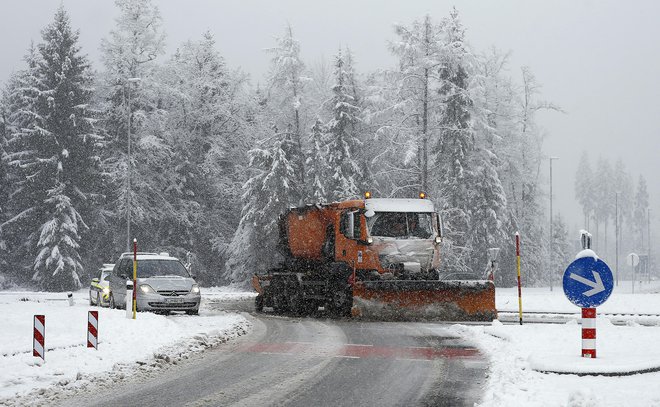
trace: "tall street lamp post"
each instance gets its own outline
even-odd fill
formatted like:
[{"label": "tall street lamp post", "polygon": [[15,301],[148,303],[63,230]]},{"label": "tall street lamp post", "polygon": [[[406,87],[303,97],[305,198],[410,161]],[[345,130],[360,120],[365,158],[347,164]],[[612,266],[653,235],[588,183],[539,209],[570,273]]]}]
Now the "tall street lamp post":
[{"label": "tall street lamp post", "polygon": [[648,250],[647,254],[648,258],[647,262],[648,278],[648,282],[650,285],[651,279],[651,245],[650,224],[650,208],[647,208],[647,234]]},{"label": "tall street lamp post", "polygon": [[620,192],[616,190],[615,195],[615,249],[616,253],[615,258],[616,256],[615,270],[616,282],[616,286],[618,286],[619,282],[618,270],[619,262],[619,220],[618,203],[618,199]]},{"label": "tall street lamp post", "polygon": [[127,235],[127,252],[131,250],[131,211],[132,207],[131,196],[131,180],[132,174],[131,151],[131,116],[130,93],[130,86],[126,85],[139,82],[141,78],[128,78],[124,86],[127,108],[127,136],[128,140],[127,157],[127,200],[126,204],[127,206],[126,213]]},{"label": "tall street lamp post", "polygon": [[553,258],[553,197],[553,193],[552,170],[552,164],[553,160],[559,159],[559,157],[554,157],[550,156],[549,159],[549,164],[550,188],[550,229],[549,227],[550,235],[550,245],[549,243],[550,261],[551,272],[550,281],[550,291],[553,291],[553,282],[555,275],[556,270],[554,269]]}]

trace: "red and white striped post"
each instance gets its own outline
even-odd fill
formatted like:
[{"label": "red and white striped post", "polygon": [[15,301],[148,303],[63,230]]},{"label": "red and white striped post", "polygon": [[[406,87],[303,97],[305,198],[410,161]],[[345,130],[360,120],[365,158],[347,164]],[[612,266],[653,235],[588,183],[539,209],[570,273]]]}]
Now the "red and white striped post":
[{"label": "red and white striped post", "polygon": [[98,349],[98,311],[88,311],[88,318],[87,341],[87,347],[90,348]]},{"label": "red and white striped post", "polygon": [[45,362],[45,315],[34,315],[33,342],[33,357],[40,357]]},{"label": "red and white striped post", "polygon": [[582,308],[582,357],[589,358],[596,358],[596,308]]}]

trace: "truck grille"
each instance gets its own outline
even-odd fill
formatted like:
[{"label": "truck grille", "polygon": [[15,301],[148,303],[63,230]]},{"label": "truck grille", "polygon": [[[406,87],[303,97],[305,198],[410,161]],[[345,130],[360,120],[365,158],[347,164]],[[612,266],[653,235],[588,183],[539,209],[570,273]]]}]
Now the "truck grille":
[{"label": "truck grille", "polygon": [[165,296],[173,297],[186,295],[190,292],[187,290],[157,290],[158,294]]}]

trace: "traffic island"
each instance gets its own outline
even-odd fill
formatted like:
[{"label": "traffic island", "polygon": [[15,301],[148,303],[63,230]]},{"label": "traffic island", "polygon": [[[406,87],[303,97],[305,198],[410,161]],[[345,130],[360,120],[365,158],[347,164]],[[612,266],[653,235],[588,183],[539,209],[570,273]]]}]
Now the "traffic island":
[{"label": "traffic island", "polygon": [[580,376],[605,376],[609,377],[628,376],[650,373],[660,372],[660,359],[645,361],[643,356],[633,357],[627,357],[634,360],[622,360],[616,357],[611,357],[603,356],[596,359],[585,359],[578,355],[572,357],[568,356],[556,357],[558,356],[548,357],[531,357],[529,361],[531,369],[537,372],[548,374],[575,375]]}]

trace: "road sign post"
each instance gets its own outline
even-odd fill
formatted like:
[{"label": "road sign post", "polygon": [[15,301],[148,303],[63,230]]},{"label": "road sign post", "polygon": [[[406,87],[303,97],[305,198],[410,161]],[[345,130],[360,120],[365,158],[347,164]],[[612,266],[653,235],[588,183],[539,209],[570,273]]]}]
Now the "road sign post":
[{"label": "road sign post", "polygon": [[521,290],[521,274],[520,269],[521,265],[520,260],[520,235],[517,231],[515,236],[516,242],[516,251],[517,273],[518,299],[519,311],[519,322],[521,326],[523,323],[522,307]]},{"label": "road sign post", "polygon": [[574,304],[582,308],[582,357],[596,358],[596,308],[608,299],[613,289],[614,281],[612,272],[606,263],[599,259],[595,253],[590,249],[590,235],[583,231],[582,240],[584,250],[577,255],[575,260],[565,270],[563,278],[563,287],[566,297]]},{"label": "road sign post", "polygon": [[591,358],[596,358],[596,308],[582,308],[582,357]]},{"label": "road sign post", "polygon": [[632,292],[634,295],[635,277],[635,269],[639,263],[639,257],[640,256],[635,253],[630,253],[627,257],[626,259],[627,263],[631,268],[631,275],[632,281],[631,279],[632,287]]}]

